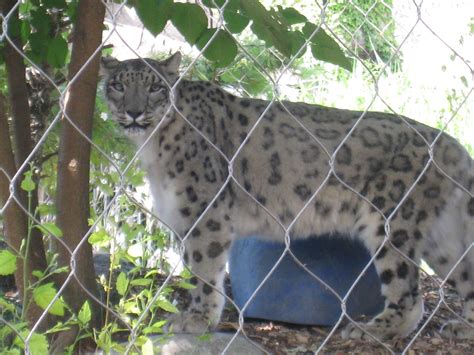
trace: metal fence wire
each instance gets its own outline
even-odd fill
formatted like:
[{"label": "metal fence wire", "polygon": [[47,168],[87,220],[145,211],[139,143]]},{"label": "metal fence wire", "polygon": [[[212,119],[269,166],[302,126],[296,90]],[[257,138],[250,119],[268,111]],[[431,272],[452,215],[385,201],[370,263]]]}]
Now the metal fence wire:
[{"label": "metal fence wire", "polygon": [[[92,243],[100,297],[84,290],[102,308],[107,324],[93,335],[102,350],[128,353],[145,352],[151,338],[156,351],[169,349],[150,335],[165,330],[164,320],[178,308],[183,308],[185,289],[196,283],[204,290],[193,299],[210,294],[212,302],[219,302],[216,293],[225,295],[226,307],[218,329],[232,334],[218,352],[236,353],[235,344],[244,336],[255,350],[263,353],[360,351],[398,353],[441,351],[472,352],[474,329],[474,277],[473,166],[468,157],[464,172],[442,169],[447,165],[438,160],[437,147],[445,149],[453,163],[458,157],[447,148],[444,132],[453,135],[472,156],[474,151],[473,92],[473,4],[470,0],[449,2],[404,0],[344,1],[260,1],[267,7],[292,6],[317,25],[299,53],[288,59],[273,47],[267,47],[248,29],[238,34],[230,32],[224,10],[232,1],[216,1],[222,8],[206,6],[210,1],[191,1],[204,9],[210,26],[226,32],[236,41],[238,53],[231,65],[215,69],[203,54],[212,41],[200,49],[189,45],[171,23],[156,37],[145,29],[133,7],[137,1],[102,1],[107,8],[102,44],[96,49],[122,60],[136,59],[169,85],[156,89],[169,91],[171,101],[163,115],[176,110],[185,130],[196,132],[196,142],[209,151],[197,165],[205,173],[212,170],[212,164],[204,157],[218,157],[227,169],[221,178],[187,182],[193,187],[182,191],[190,201],[185,212],[172,205],[172,200],[151,202],[150,184],[140,169],[140,162],[150,155],[149,146],[169,129],[167,120],[161,120],[148,138],[135,149],[123,135],[105,103],[106,91],[99,88],[93,139],[83,136],[93,147],[91,159],[90,228],[77,247],[68,250],[71,258],[65,277],[65,284],[46,297],[37,325],[28,327],[13,315],[21,303],[13,292],[1,291],[0,322],[5,339],[2,344],[6,350],[16,345],[33,354],[41,338],[40,323],[64,301],[63,292],[82,266],[74,261],[84,244]],[[39,183],[40,217],[29,212],[29,206],[21,206],[33,225],[42,225],[49,262],[53,265],[58,242],[66,247],[54,225],[55,169],[59,124],[68,118],[64,111],[68,88],[85,73],[83,68],[70,80],[51,76],[53,72],[37,64],[29,49],[18,45],[7,26],[15,10],[29,2],[18,0],[9,13],[2,15],[1,43],[11,45],[26,62],[34,148],[12,177],[2,165],[1,171],[9,180],[10,197],[0,207],[1,222],[5,224],[4,212],[9,204],[20,201],[15,196],[29,166],[37,166],[41,155],[44,172]],[[371,256],[343,295],[299,257],[293,248],[298,225],[315,205],[324,210],[324,190],[335,184],[350,193],[350,202],[376,216],[382,229],[378,245],[372,245]],[[222,288],[204,274],[194,275],[183,264],[219,260],[185,248],[199,233],[212,232],[227,224],[228,215],[217,221],[210,218],[219,202],[228,194],[238,193],[248,200],[247,220],[239,220],[236,227],[249,231],[257,219],[268,221],[268,233],[276,235],[283,246],[274,264],[246,302],[239,305],[224,290],[229,287],[227,275]],[[396,205],[388,211],[382,201],[371,199],[338,169],[338,162],[349,154],[346,148],[361,127],[366,127],[372,111],[389,112],[397,122],[407,134],[417,135],[427,157],[407,184],[397,192]],[[255,147],[254,138],[268,137],[257,132],[268,127],[268,117],[279,111],[301,137],[309,155],[315,146],[328,164],[317,179],[318,185],[301,187],[302,203],[286,215],[279,214],[280,206],[268,205],[269,200],[285,205],[291,197],[285,194],[288,187],[264,190],[282,194],[279,198],[255,194],[240,174],[246,147]],[[393,257],[410,272],[421,271],[420,291],[425,298],[425,309],[415,330],[405,337],[384,339],[371,327],[362,329],[348,313],[348,300],[362,279],[389,250],[395,250]],[[341,305],[334,324],[328,327],[308,326],[294,327],[270,321],[251,321],[243,316],[287,257]],[[213,137],[185,113],[202,109],[202,115],[212,114],[212,109],[193,107],[190,111],[174,100],[188,79],[212,81],[236,96],[248,98],[242,105],[255,106],[254,117],[250,117],[244,134],[228,152],[218,141],[236,142],[233,137]],[[469,206],[443,201],[450,213],[440,212],[432,221],[441,236],[451,241],[427,246],[425,250],[408,251],[396,236],[395,215],[407,213],[416,196],[415,191],[434,170],[440,180],[449,182],[457,201],[465,201]],[[342,137],[329,138],[316,133],[300,109],[292,103],[298,101],[360,111]],[[351,73],[339,67],[313,58],[309,49],[320,28],[330,35],[349,57],[354,59]],[[161,60],[178,51],[182,54],[179,78],[172,82],[144,59],[150,57]],[[256,185],[265,184],[269,170],[274,169],[282,179],[299,171],[287,171],[277,155],[273,161],[254,161]],[[439,327],[448,319],[456,319],[469,339],[446,338],[439,335]],[[198,207],[201,211],[185,231],[167,222],[165,216],[184,215]],[[198,189],[211,189],[204,204],[194,206]],[[423,127],[405,116],[439,129],[434,136],[428,138]],[[331,122],[322,120],[316,128],[331,135]],[[442,275],[434,274],[430,268],[433,259],[443,266]],[[354,324],[348,332],[357,339],[341,338],[341,329]],[[449,276],[456,276],[458,296],[448,282]],[[286,150],[284,140],[276,140],[275,151]],[[216,243],[216,254],[220,254],[228,237]],[[212,267],[228,268],[223,265],[201,264],[200,273]],[[80,317],[85,325],[90,317],[83,306]],[[408,305],[389,303],[392,309],[409,309]],[[59,332],[61,324],[72,324],[63,319],[50,333]],[[371,156],[351,160],[370,164]],[[381,131],[366,139],[385,139]],[[217,105],[218,97],[210,97],[207,105]],[[194,318],[190,317],[179,327],[186,328]],[[168,149],[193,149],[176,144]],[[456,249],[461,245],[463,250],[438,250],[450,246]],[[381,279],[393,271],[381,270]],[[364,235],[364,224],[355,234]],[[301,299],[311,298],[312,294],[300,294]],[[178,165],[184,162],[170,160],[168,164]],[[361,167],[348,161],[354,171]],[[257,158],[261,152],[255,151],[249,155]],[[456,260],[441,260],[456,254]],[[295,313],[301,302],[294,300]],[[311,165],[310,157],[300,164]]]}]

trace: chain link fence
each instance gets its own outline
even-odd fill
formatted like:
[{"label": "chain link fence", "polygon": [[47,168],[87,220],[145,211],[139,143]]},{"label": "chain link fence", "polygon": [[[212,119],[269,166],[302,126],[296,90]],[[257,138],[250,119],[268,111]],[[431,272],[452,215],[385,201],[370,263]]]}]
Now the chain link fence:
[{"label": "chain link fence", "polygon": [[[102,2],[106,9],[102,41],[82,67],[67,75],[65,69],[69,54],[65,29],[80,13],[68,12],[77,2],[17,0],[2,15],[1,52],[6,58],[8,46],[26,63],[26,83],[30,121],[27,129],[31,136],[31,150],[22,154],[20,136],[11,133],[16,158],[14,170],[1,161],[0,171],[8,189],[2,197],[0,214],[5,236],[8,231],[8,209],[18,205],[17,213],[27,217],[24,242],[1,250],[2,287],[0,297],[0,323],[4,349],[14,353],[15,347],[33,353],[52,351],[46,343],[70,329],[76,330],[68,346],[90,337],[104,352],[135,353],[164,349],[151,335],[166,330],[165,319],[190,302],[187,290],[193,288],[193,274],[183,264],[186,252],[184,246],[232,183],[258,206],[255,215],[264,214],[278,226],[282,249],[277,260],[257,287],[240,308],[231,296],[228,277],[224,280],[227,305],[218,329],[232,334],[218,352],[236,352],[234,346],[243,335],[256,350],[266,353],[348,351],[401,353],[439,351],[468,352],[474,341],[442,338],[437,331],[444,322],[454,317],[472,328],[472,319],[463,319],[463,301],[448,284],[448,277],[463,263],[472,266],[474,244],[472,230],[463,245],[464,249],[440,278],[426,264],[399,250],[400,259],[421,270],[421,288],[425,301],[425,312],[416,330],[403,339],[381,339],[367,331],[361,340],[345,340],[339,334],[344,325],[359,320],[348,315],[348,300],[385,246],[392,242],[390,228],[393,215],[404,208],[413,191],[431,165],[437,166],[434,152],[441,135],[424,142],[430,158],[404,193],[394,210],[387,214],[343,178],[337,178],[359,200],[376,209],[383,216],[385,238],[343,295],[294,253],[293,228],[311,204],[317,203],[320,193],[337,175],[336,162],[354,131],[370,111],[383,111],[395,114],[402,124],[416,130],[404,115],[453,135],[473,156],[474,146],[472,47],[474,43],[473,6],[470,1],[455,1],[452,6],[434,1],[308,1],[261,1],[268,8],[292,8],[286,21],[298,21],[303,16],[316,26],[293,54],[287,57],[277,46],[268,46],[249,28],[235,33],[225,11],[234,1],[187,1],[201,7],[206,16],[206,26],[223,31],[236,42],[236,55],[229,65],[214,65],[208,59],[212,40],[219,41],[218,30],[209,36],[208,44],[192,46],[170,22],[161,30],[154,28],[159,21],[146,15],[139,1]],[[174,92],[185,79],[211,81],[240,97],[264,99],[246,134],[231,155],[224,153],[206,132],[202,132],[184,115],[179,115],[227,164],[228,174],[214,190],[213,197],[184,234],[167,224],[152,207],[150,188],[139,162],[146,152],[145,143],[136,150],[123,135],[106,107],[104,90],[99,87],[92,137],[65,112],[70,91],[93,64],[96,53],[110,54],[119,59],[146,58],[163,59],[178,51],[182,53],[180,76],[170,87],[172,103],[167,110],[181,110],[174,101]],[[320,185],[310,191],[300,209],[284,219],[234,175],[235,167],[256,130],[260,129],[265,115],[280,106],[310,138],[308,145],[316,143],[327,153],[328,169]],[[249,320],[243,317],[285,258],[293,260],[299,271],[311,276],[312,282],[336,298],[341,308],[330,327],[305,326],[296,327],[273,322]],[[86,233],[71,247],[56,222],[57,179],[59,128],[67,120],[91,147],[89,220]],[[294,111],[294,107],[286,101],[312,103],[361,111],[354,125],[334,147],[325,147]],[[316,61],[313,39],[324,30],[352,61],[348,69],[329,63],[335,47],[318,48],[327,54]],[[14,264],[33,274],[21,279],[39,310],[33,324],[29,324],[25,307],[9,276],[18,271]],[[27,270],[29,241],[39,230],[46,262],[42,270]],[[88,246],[94,251],[97,293],[85,282],[82,250]],[[76,309],[67,304],[66,289],[74,283],[78,293],[90,300]],[[5,100],[3,128],[14,132],[21,123],[8,117],[15,117],[14,107]],[[38,49],[34,41],[43,31],[62,38]],[[472,186],[460,185],[458,178],[442,172],[464,194],[473,198]],[[14,98],[11,83],[2,78],[2,93]],[[473,269],[465,271],[464,279],[473,287]],[[92,332],[93,317],[102,318],[102,326]],[[180,212],[170,206],[159,207],[167,215]],[[147,142],[167,127],[162,121]],[[213,337],[200,334],[200,342],[213,342]],[[224,292],[206,280],[213,293]],[[197,26],[197,17],[187,19],[189,26]],[[59,256],[64,250],[69,257],[65,264]],[[53,315],[55,320],[45,330],[44,325]],[[9,75],[7,63],[0,73]],[[70,162],[67,169],[74,172],[75,166]],[[94,344],[82,348],[93,351]],[[69,191],[73,202],[76,191]]]}]

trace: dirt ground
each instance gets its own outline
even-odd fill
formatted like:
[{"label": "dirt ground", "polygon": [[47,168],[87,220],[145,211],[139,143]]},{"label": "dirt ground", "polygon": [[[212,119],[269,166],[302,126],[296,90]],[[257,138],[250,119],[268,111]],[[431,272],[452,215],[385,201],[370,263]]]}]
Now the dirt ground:
[{"label": "dirt ground", "polygon": [[[442,303],[419,336],[414,339],[416,331],[407,339],[395,339],[382,345],[370,340],[355,341],[342,339],[339,331],[346,322],[330,336],[326,343],[323,343],[333,328],[310,326],[301,326],[268,321],[246,319],[243,328],[246,335],[254,342],[270,353],[275,355],[286,354],[312,354],[317,351],[322,354],[381,354],[400,353],[404,352],[410,355],[415,354],[474,354],[474,341],[461,341],[441,337],[438,331],[445,322],[455,317],[448,306],[454,310],[457,314],[461,314],[462,305],[459,297],[450,287],[444,287],[446,304]],[[422,324],[432,315],[440,300],[437,283],[431,278],[424,276],[422,280],[422,287],[425,303],[425,312]],[[238,322],[238,313],[227,309],[218,330],[223,331],[235,332],[239,327]]]}]

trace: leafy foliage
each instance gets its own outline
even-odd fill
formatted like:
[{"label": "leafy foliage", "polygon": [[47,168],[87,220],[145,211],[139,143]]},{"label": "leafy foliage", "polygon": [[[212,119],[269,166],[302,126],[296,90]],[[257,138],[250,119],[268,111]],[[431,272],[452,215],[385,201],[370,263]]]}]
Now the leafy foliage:
[{"label": "leafy foliage", "polygon": [[344,40],[356,54],[358,58],[377,64],[390,62],[390,67],[394,70],[398,68],[401,64],[401,55],[391,58],[397,45],[395,38],[395,23],[393,19],[392,6],[393,0],[380,1],[366,0],[351,0],[352,6],[348,6],[347,2],[342,0],[328,2],[327,15],[328,19],[338,36]]},{"label": "leafy foliage", "polygon": [[75,15],[77,4],[77,0],[72,0],[67,2],[64,0],[38,0],[22,2],[19,7],[19,20],[12,17],[8,24],[9,34],[20,38],[25,45],[24,51],[26,56],[35,63],[46,63],[50,65],[54,68],[64,68],[68,57],[68,45],[65,39],[67,33]]},{"label": "leafy foliage", "polygon": [[321,60],[338,65],[344,68],[350,68],[352,64],[343,54],[340,48],[334,40],[323,31],[318,30],[313,24],[307,22],[303,28],[303,32],[308,40],[310,40],[311,46],[311,51],[314,57]]},{"label": "leafy foliage", "polygon": [[[171,20],[173,24],[183,36],[190,44],[195,44],[207,27],[207,17],[201,7],[195,4],[183,3],[174,4]],[[194,19],[191,22],[190,19]]]},{"label": "leafy foliage", "polygon": [[173,0],[143,0],[135,2],[135,8],[139,17],[143,23],[152,34],[156,35],[160,33],[164,28],[166,24],[170,17],[173,4]]},{"label": "leafy foliage", "polygon": [[[317,34],[311,37],[312,53],[315,58],[338,65],[348,70],[352,70],[352,63],[345,55],[336,42],[320,28],[308,21],[306,17],[292,7],[284,8],[280,5],[275,9],[268,10],[257,0],[202,1],[211,13],[216,10],[222,12],[226,30],[207,27],[207,18],[203,9],[195,4],[185,4],[169,0],[151,1],[153,0],[131,1],[146,28],[155,35],[161,32],[169,19],[191,46],[195,45],[200,49],[206,48],[202,54],[217,67],[227,67],[233,62],[238,52],[235,38],[230,34],[238,34],[243,32],[249,25],[253,33],[269,47],[273,47],[288,59],[296,55],[301,56],[305,53],[308,33],[304,34],[301,30],[303,26],[317,30]],[[189,21],[190,17],[194,21]]]},{"label": "leafy foliage", "polygon": [[224,67],[232,63],[237,53],[237,45],[231,36],[225,31],[214,29],[206,29],[201,35],[197,43],[196,44],[199,49],[203,50],[203,55],[208,59],[214,62],[217,67]]}]

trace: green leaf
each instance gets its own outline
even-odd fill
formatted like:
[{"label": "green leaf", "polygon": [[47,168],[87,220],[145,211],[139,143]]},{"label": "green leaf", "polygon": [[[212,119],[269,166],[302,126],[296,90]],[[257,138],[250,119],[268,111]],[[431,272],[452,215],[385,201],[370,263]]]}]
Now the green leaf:
[{"label": "green leaf", "polygon": [[13,274],[16,270],[17,269],[16,262],[16,256],[8,250],[1,250],[0,253],[0,275],[4,276]]},{"label": "green leaf", "polygon": [[[351,60],[346,57],[344,53],[335,40],[331,37],[321,28],[320,28],[311,39],[311,50],[314,58],[328,62],[342,67],[348,70],[348,71],[352,71],[352,64]],[[303,32],[308,39],[317,28],[314,24],[307,22],[303,28]]]},{"label": "green leaf", "polygon": [[[4,310],[7,310],[11,312],[14,312],[16,307],[11,303],[4,299],[5,298],[0,297],[0,309],[2,312],[2,314]],[[11,328],[5,327],[6,328],[10,329]],[[1,336],[0,338],[1,340]]]},{"label": "green leaf", "polygon": [[21,353],[19,349],[15,348],[13,349],[9,349],[4,351],[3,355],[21,355]]},{"label": "green leaf", "polygon": [[28,2],[21,2],[18,8],[20,15],[21,16],[25,14],[30,13],[34,6],[39,6],[39,0],[32,0]]},{"label": "green leaf", "polygon": [[283,8],[282,6],[278,6],[278,12],[286,21],[289,25],[295,25],[293,24],[303,23],[307,22],[307,18],[295,9],[290,7],[291,8]]},{"label": "green leaf", "polygon": [[195,4],[185,3],[175,3],[173,9],[171,19],[173,24],[186,40],[189,44],[194,45],[203,32],[207,27],[208,20],[206,15],[201,7]]},{"label": "green leaf", "polygon": [[69,272],[69,266],[63,266],[56,269],[52,269],[54,270],[50,271],[50,274],[56,274],[65,273]]},{"label": "green leaf", "polygon": [[151,278],[149,277],[160,273],[157,269],[154,269],[146,273],[144,277],[147,278]]},{"label": "green leaf", "polygon": [[41,32],[35,32],[30,34],[29,39],[29,43],[31,48],[31,52],[27,52],[29,59],[33,56],[35,60],[43,60],[46,56],[48,50],[47,46],[50,40],[50,38],[45,34]]},{"label": "green leaf", "polygon": [[104,327],[104,328],[96,333],[95,334],[99,333],[98,334],[94,339],[97,344],[98,347],[106,353],[110,353],[110,350],[112,346],[112,341],[110,331],[106,328],[108,327]]},{"label": "green leaf", "polygon": [[[60,322],[56,322],[52,327],[47,329],[47,330],[43,333],[48,335],[56,333],[63,332],[67,330],[71,329],[71,326],[59,321]],[[70,322],[73,323],[75,326],[75,323],[74,322]]]},{"label": "green leaf", "polygon": [[36,29],[38,33],[40,33],[44,35],[48,35],[51,31],[51,29],[53,21],[50,15],[46,13],[46,9],[43,7],[39,7],[35,10],[31,10],[31,20],[30,22],[32,26]]},{"label": "green leaf", "polygon": [[[291,51],[292,55],[296,55],[302,46],[304,46],[306,41],[302,33],[298,31],[293,31],[289,33],[289,37],[291,38]],[[306,49],[300,51],[298,55],[298,56],[302,56],[306,51]]]},{"label": "green leaf", "polygon": [[254,0],[241,0],[241,8],[246,15],[253,20],[252,30],[258,38],[264,41],[269,46],[273,46],[284,55],[287,57],[291,57],[291,40],[288,35],[289,29],[280,22],[274,12],[267,11],[263,5],[259,2]]},{"label": "green leaf", "polygon": [[[35,302],[39,306],[44,309],[49,305],[57,293],[53,283],[48,283],[38,287],[33,290],[33,298]],[[64,311],[65,305],[61,298],[57,299],[49,310],[49,313],[60,316],[64,316]]]},{"label": "green leaf", "polygon": [[180,281],[176,283],[176,287],[177,286],[184,289],[195,289],[196,287],[196,285],[194,285],[188,282],[184,281]]},{"label": "green leaf", "polygon": [[40,229],[43,234],[47,235],[51,234],[56,237],[59,238],[63,236],[63,234],[61,230],[55,223],[49,222],[45,222],[40,225],[34,226],[39,229]]},{"label": "green leaf", "polygon": [[146,286],[150,285],[152,281],[151,279],[139,278],[140,279],[135,279],[130,282],[131,285],[136,286]]},{"label": "green leaf", "polygon": [[92,245],[99,245],[97,246],[103,245],[110,241],[112,239],[105,230],[106,229],[101,229],[97,231],[93,233],[92,233],[88,239],[88,242]]},{"label": "green leaf", "polygon": [[96,184],[98,188],[108,196],[112,196],[114,192],[114,188],[108,184],[107,183],[103,183],[99,181],[96,181]]},{"label": "green leaf", "polygon": [[167,322],[167,320],[164,320],[156,322],[150,326],[143,329],[143,332],[146,336],[146,334],[155,333],[162,333],[164,332],[162,328]]},{"label": "green leaf", "polygon": [[65,13],[70,19],[71,23],[75,23],[76,21],[76,17],[78,5],[79,2],[77,0],[75,1],[69,1],[67,5],[69,6],[66,9]]},{"label": "green leaf", "polygon": [[138,306],[136,301],[132,301],[130,302],[126,302],[124,305],[124,312],[127,313],[135,314],[139,314],[142,312]]},{"label": "green leaf", "polygon": [[130,170],[128,171],[133,173],[129,175],[131,176],[127,176],[127,181],[132,185],[135,187],[140,186],[144,184],[144,180],[145,172],[143,171],[134,171]]},{"label": "green leaf", "polygon": [[135,7],[137,14],[145,27],[155,36],[162,32],[167,22],[170,18],[172,10],[174,6],[173,0],[140,0],[136,2]]},{"label": "green leaf", "polygon": [[122,296],[126,293],[128,286],[129,282],[124,272],[120,272],[119,276],[117,277],[116,286],[117,292]]},{"label": "green leaf", "polygon": [[45,273],[42,271],[38,270],[34,270],[32,273],[32,275],[39,279],[41,279],[44,275]]},{"label": "green leaf", "polygon": [[148,339],[148,337],[141,335],[136,338],[135,343],[136,345],[141,347],[144,343],[145,344]]},{"label": "green leaf", "polygon": [[142,244],[138,243],[131,245],[127,250],[127,254],[133,258],[137,258],[143,256],[143,249]]},{"label": "green leaf", "polygon": [[165,299],[161,299],[157,300],[157,306],[168,312],[173,313],[178,313],[179,311],[174,305],[167,300]]},{"label": "green leaf", "polygon": [[[29,354],[34,355],[41,355],[49,353],[49,347],[47,339],[45,335],[34,332],[31,336],[28,344],[29,346]],[[25,330],[20,333],[21,337],[15,337],[15,344],[21,348],[25,350],[25,345],[22,339],[24,339],[30,334],[29,330]]]},{"label": "green leaf", "polygon": [[84,325],[86,325],[91,319],[91,311],[90,306],[88,301],[85,301],[78,314],[78,320]]},{"label": "green leaf", "polygon": [[131,281],[130,280],[130,285],[135,286],[148,286],[154,280],[148,279],[135,279]]},{"label": "green leaf", "polygon": [[21,21],[20,31],[21,37],[22,42],[25,43],[27,42],[31,32],[31,29],[29,23],[26,21]]},{"label": "green leaf", "polygon": [[290,39],[288,35],[290,31],[284,30],[282,27],[277,29],[254,20],[251,29],[259,39],[263,40],[267,46],[271,47],[275,47],[278,51],[288,58],[292,55],[292,44]]},{"label": "green leaf", "polygon": [[239,33],[243,31],[248,25],[250,21],[250,19],[246,16],[235,10],[231,9],[227,9],[227,6],[224,11],[224,19],[226,24],[226,28],[232,33]]},{"label": "green leaf", "polygon": [[224,67],[230,64],[234,59],[237,54],[238,50],[236,43],[232,36],[227,32],[219,30],[212,28],[214,29],[206,29],[202,35],[197,41],[196,45],[201,51],[209,41],[216,31],[218,31],[217,35],[212,40],[208,47],[203,51],[203,55],[209,60],[213,62],[218,67]]},{"label": "green leaf", "polygon": [[48,346],[48,341],[45,335],[36,333],[33,333],[30,339],[29,344],[29,348],[30,352],[28,352],[32,355],[36,355],[36,354],[40,355],[48,353],[49,345]]},{"label": "green leaf", "polygon": [[32,172],[30,171],[28,171],[24,173],[24,178],[20,185],[22,190],[29,192],[33,191],[36,187],[36,185],[32,178]]},{"label": "green leaf", "polygon": [[21,28],[21,20],[20,20],[16,17],[10,17],[10,19],[8,23],[8,34],[13,37],[17,37],[20,36]]},{"label": "green leaf", "polygon": [[48,45],[47,57],[46,58],[47,62],[52,66],[56,68],[60,68],[65,65],[68,52],[68,45],[66,41],[60,36],[59,36],[52,39]]},{"label": "green leaf", "polygon": [[54,204],[51,204],[43,203],[38,206],[38,211],[41,215],[42,217],[47,216],[51,216],[56,215],[57,212],[56,207]]},{"label": "green leaf", "polygon": [[147,338],[147,339],[143,345],[141,347],[141,353],[144,355],[153,355],[154,353],[153,347],[153,343],[152,343],[151,339]]}]

